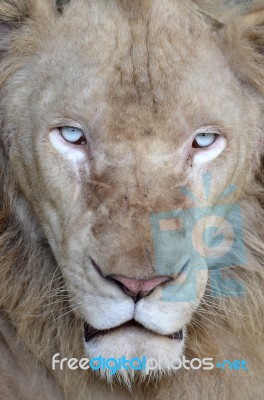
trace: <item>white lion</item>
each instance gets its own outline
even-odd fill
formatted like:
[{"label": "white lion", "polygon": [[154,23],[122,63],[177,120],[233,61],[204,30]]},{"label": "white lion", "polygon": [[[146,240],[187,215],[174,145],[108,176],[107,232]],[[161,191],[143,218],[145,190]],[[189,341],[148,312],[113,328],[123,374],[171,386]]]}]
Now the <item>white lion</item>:
[{"label": "white lion", "polygon": [[[0,347],[0,397],[5,400],[22,399],[114,399],[261,399],[264,391],[262,367],[264,357],[263,348],[264,255],[263,236],[263,179],[261,161],[263,154],[264,86],[264,6],[259,2],[252,8],[234,7],[234,15],[217,6],[219,2],[171,0],[73,0],[57,4],[52,0],[2,0],[0,4],[0,187]],[[145,356],[159,360],[159,365],[147,375],[145,371],[120,370],[113,376],[105,369],[98,372],[52,368],[52,357],[56,353],[62,358],[124,357],[128,359]],[[238,360],[246,362],[249,370],[229,371],[172,369],[184,357],[189,359]],[[209,257],[202,232],[216,225],[225,239],[220,250],[228,253],[232,248],[237,260],[216,273],[216,262],[209,264],[208,259],[220,258],[218,250]],[[211,210],[220,204],[222,210],[219,215],[196,214],[194,208]],[[198,219],[198,224],[193,232],[192,243],[203,258],[194,258],[189,233]],[[244,290],[240,293],[226,293],[234,286],[220,286],[229,280]],[[210,176],[210,192],[205,200],[203,179]],[[176,232],[180,233],[176,242],[177,257],[169,244]],[[232,189],[227,197],[219,200],[228,187]],[[229,203],[236,204],[235,213]],[[108,394],[110,382],[113,390]]]}]

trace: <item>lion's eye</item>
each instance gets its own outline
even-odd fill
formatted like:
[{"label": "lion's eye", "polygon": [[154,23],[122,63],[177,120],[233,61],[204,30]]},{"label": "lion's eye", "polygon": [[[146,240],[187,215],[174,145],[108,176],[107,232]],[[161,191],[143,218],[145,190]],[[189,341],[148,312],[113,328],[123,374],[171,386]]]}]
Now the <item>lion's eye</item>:
[{"label": "lion's eye", "polygon": [[197,148],[204,148],[208,147],[214,143],[218,135],[214,133],[200,133],[196,135],[192,145],[192,147]]},{"label": "lion's eye", "polygon": [[66,141],[75,145],[83,145],[87,144],[87,142],[84,134],[82,130],[74,127],[63,127],[59,128],[61,135],[65,141]]}]

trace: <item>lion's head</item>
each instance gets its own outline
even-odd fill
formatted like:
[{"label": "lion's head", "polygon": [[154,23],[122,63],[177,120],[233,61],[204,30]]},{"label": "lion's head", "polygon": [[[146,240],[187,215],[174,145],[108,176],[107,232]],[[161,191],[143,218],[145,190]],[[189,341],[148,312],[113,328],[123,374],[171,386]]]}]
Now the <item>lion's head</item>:
[{"label": "lion's head", "polygon": [[[235,188],[221,204],[241,202],[245,227],[249,227],[245,216],[256,224],[264,222],[261,201],[259,175],[263,147],[264,85],[263,51],[264,29],[264,12],[262,6],[225,24],[210,17],[189,1],[104,1],[72,0],[58,10],[53,1],[4,1],[0,5],[1,33],[1,169],[1,242],[2,278],[4,286],[12,283],[16,294],[10,288],[1,294],[1,305],[8,310],[20,337],[36,352],[40,350],[40,329],[51,329],[42,319],[32,346],[19,316],[29,306],[44,315],[50,303],[59,317],[60,334],[65,317],[70,320],[64,340],[74,330],[74,348],[91,358],[100,355],[107,357],[153,357],[160,360],[160,372],[169,372],[168,362],[179,360],[192,337],[193,322],[198,310],[207,307],[211,289],[207,261],[197,266],[191,255],[189,232],[195,206],[213,209],[229,186]],[[248,254],[250,265],[232,268],[231,273],[247,280],[249,266],[257,275],[263,246],[259,231],[251,233],[252,253]],[[166,231],[164,247],[177,230],[181,231],[176,258],[165,257],[170,248],[159,248],[158,233]],[[224,206],[220,217],[210,216],[210,225],[219,227],[224,235],[230,235],[223,221],[228,220],[230,209]],[[198,250],[203,251],[201,232],[207,230],[208,219],[201,216],[200,229],[192,235]],[[189,216],[189,225],[184,225],[173,213],[177,209]],[[204,202],[204,176],[210,176],[210,193]],[[37,332],[37,317],[27,316],[32,331]],[[190,282],[195,282],[193,297],[184,296]],[[69,313],[61,311],[55,302],[60,304],[69,301]],[[61,350],[58,338],[52,349]],[[153,223],[155,217],[160,218],[158,228]],[[166,298],[169,288],[174,288],[170,298]],[[157,263],[161,251],[163,263]],[[69,337],[66,348],[72,348]],[[58,335],[53,321],[53,331]]]}]

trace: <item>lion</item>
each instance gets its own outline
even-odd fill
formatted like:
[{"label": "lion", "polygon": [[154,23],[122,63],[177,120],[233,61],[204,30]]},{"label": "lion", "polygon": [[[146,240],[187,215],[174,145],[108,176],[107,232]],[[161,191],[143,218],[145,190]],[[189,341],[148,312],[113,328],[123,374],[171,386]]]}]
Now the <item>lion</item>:
[{"label": "lion", "polygon": [[[264,391],[263,375],[264,279],[263,141],[264,119],[264,9],[262,1],[238,6],[231,11],[219,1],[159,0],[69,0],[0,0],[0,191],[0,347],[0,400],[61,399],[182,399],[262,399]],[[139,359],[143,356],[158,363],[148,371],[120,368],[114,375],[102,367],[95,371],[75,368],[78,359]],[[190,362],[196,358],[192,368],[177,368],[184,358]],[[203,369],[199,363],[206,359],[214,361],[214,368]],[[53,365],[54,356],[66,363]],[[74,369],[66,365],[68,359],[73,359]]]}]

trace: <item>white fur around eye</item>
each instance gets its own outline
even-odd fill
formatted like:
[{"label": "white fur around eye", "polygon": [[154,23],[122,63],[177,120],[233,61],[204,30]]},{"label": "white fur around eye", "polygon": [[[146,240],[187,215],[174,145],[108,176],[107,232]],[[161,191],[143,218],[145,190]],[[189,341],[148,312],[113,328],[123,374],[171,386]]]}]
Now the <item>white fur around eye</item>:
[{"label": "white fur around eye", "polygon": [[59,129],[55,129],[50,132],[50,140],[53,146],[57,152],[61,154],[64,158],[69,160],[72,164],[77,164],[85,161],[86,159],[86,155],[85,148],[86,146],[77,145],[75,146],[70,142],[64,139]]},{"label": "white fur around eye", "polygon": [[222,136],[219,135],[216,140],[212,144],[207,147],[203,148],[196,148],[193,157],[193,165],[199,165],[213,160],[219,156],[224,150],[226,147],[226,139]]}]

